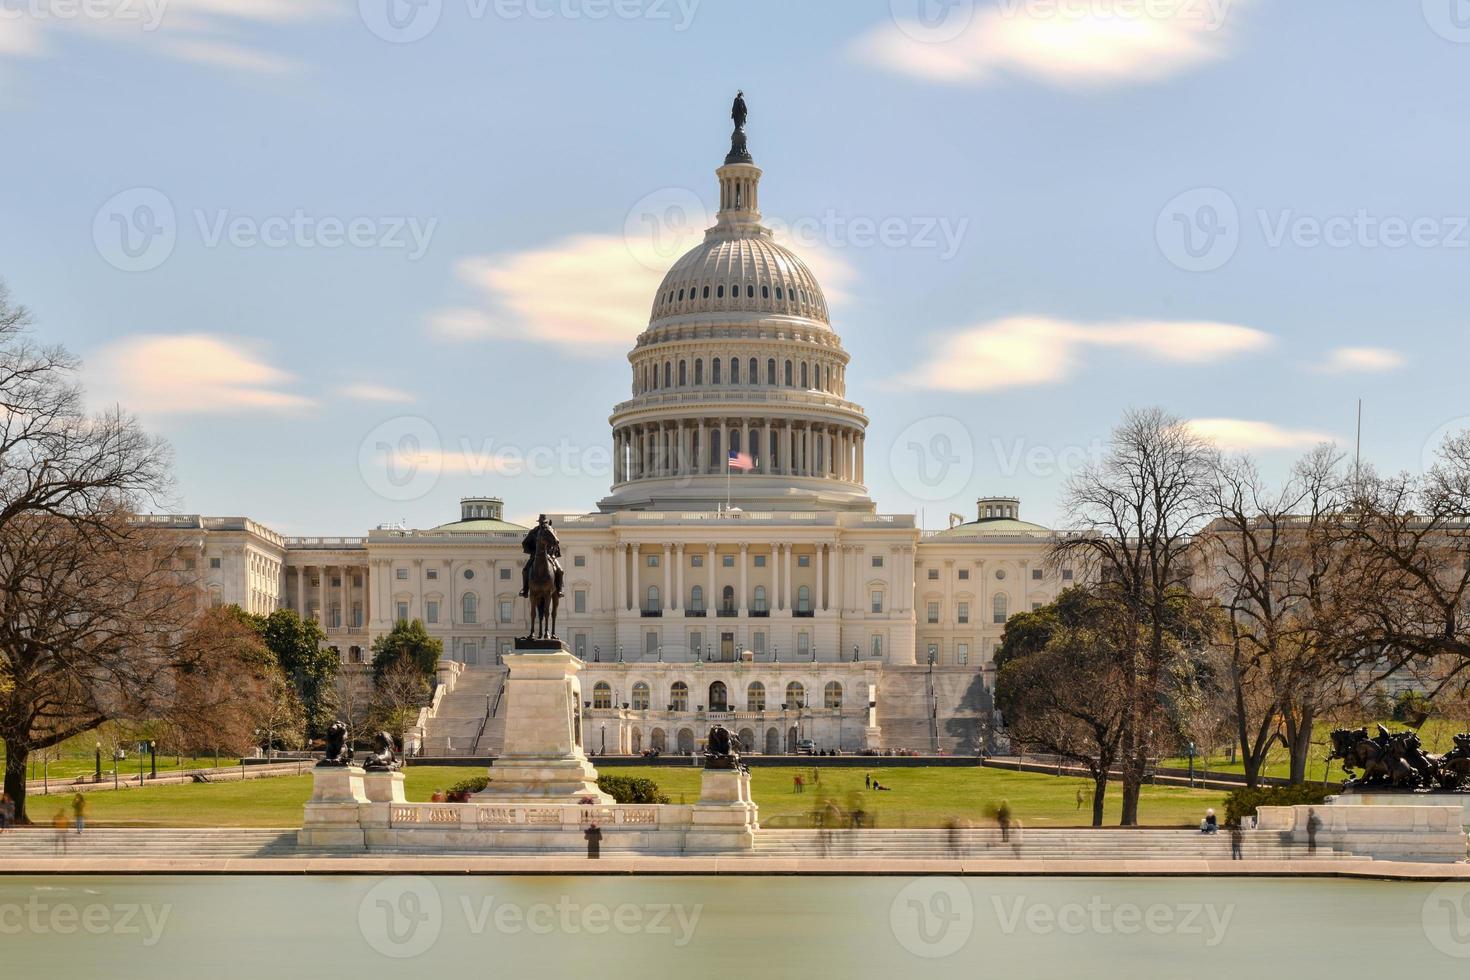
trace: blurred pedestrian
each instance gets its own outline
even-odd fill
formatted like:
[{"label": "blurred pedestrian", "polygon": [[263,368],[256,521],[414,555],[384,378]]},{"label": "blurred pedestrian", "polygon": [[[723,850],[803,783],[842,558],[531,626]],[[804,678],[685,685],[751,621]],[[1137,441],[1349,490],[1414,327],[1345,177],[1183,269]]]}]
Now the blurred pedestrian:
[{"label": "blurred pedestrian", "polygon": [[871,772],[865,772],[865,788],[871,791],[872,787],[872,777]]},{"label": "blurred pedestrian", "polygon": [[1230,825],[1230,832],[1232,860],[1243,860],[1243,847],[1244,837],[1242,828],[1239,821]]},{"label": "blurred pedestrian", "polygon": [[1309,810],[1307,823],[1308,847],[1308,855],[1314,855],[1317,847],[1317,833],[1323,825],[1314,808]]},{"label": "blurred pedestrian", "polygon": [[81,792],[77,792],[74,796],[71,804],[75,820],[76,833],[80,836],[83,832],[85,827],[85,822],[88,805],[87,800]]},{"label": "blurred pedestrian", "polygon": [[15,805],[8,794],[0,793],[0,834],[4,833],[10,824],[14,821],[15,815]]},{"label": "blurred pedestrian", "polygon": [[53,816],[52,824],[55,835],[55,853],[62,856],[67,852],[68,822],[64,809],[58,808]]},{"label": "blurred pedestrian", "polygon": [[602,832],[597,822],[592,822],[583,834],[587,844],[587,859],[600,859],[600,843],[602,839]]},{"label": "blurred pedestrian", "polygon": [[1002,843],[1010,842],[1010,835],[1013,819],[1013,813],[1007,800],[1002,800],[996,811],[996,819],[1001,831]]}]

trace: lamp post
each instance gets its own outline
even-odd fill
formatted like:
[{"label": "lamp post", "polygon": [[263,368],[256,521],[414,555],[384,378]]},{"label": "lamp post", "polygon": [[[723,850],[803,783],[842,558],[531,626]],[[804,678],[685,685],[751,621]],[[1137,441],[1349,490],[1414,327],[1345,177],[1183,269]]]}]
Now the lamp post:
[{"label": "lamp post", "polygon": [[600,646],[594,644],[594,663],[600,663]]},{"label": "lamp post", "polygon": [[148,744],[149,746],[151,778],[156,780],[157,776],[156,759],[156,748],[157,750],[156,740],[150,740]]},{"label": "lamp post", "polygon": [[860,659],[860,649],[859,645],[855,643],[853,646],[853,655],[852,662],[858,663]]},{"label": "lamp post", "polygon": [[99,783],[102,777],[101,762],[101,743],[98,739],[95,744],[95,782]]}]

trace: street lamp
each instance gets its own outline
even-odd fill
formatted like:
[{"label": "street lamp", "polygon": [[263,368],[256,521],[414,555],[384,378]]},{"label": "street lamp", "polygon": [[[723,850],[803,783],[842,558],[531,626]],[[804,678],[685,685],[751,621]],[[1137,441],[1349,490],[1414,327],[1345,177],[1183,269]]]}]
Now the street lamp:
[{"label": "street lamp", "polygon": [[594,644],[594,663],[600,663],[600,646]]},{"label": "street lamp", "polygon": [[852,662],[856,663],[859,662],[860,656],[860,648],[858,644],[853,644],[853,655]]},{"label": "street lamp", "polygon": [[102,777],[101,762],[101,744],[99,739],[95,744],[95,782],[99,783]]}]

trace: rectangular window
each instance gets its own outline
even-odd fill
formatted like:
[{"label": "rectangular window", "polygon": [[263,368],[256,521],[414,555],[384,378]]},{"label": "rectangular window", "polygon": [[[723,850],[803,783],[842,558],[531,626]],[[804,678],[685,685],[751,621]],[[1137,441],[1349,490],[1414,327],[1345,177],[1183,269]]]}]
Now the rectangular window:
[{"label": "rectangular window", "polygon": [[872,659],[881,659],[883,654],[883,639],[881,634],[874,634],[871,638],[870,650]]},{"label": "rectangular window", "polygon": [[959,624],[969,624],[969,602],[960,602],[957,606],[957,616]]},{"label": "rectangular window", "polygon": [[696,554],[691,556],[691,565],[696,568],[704,566],[704,556],[702,555]]},{"label": "rectangular window", "polygon": [[1073,569],[1064,569],[1062,572],[1062,579],[1065,581],[1073,581]]},{"label": "rectangular window", "polygon": [[697,660],[702,658],[702,633],[692,632],[689,635],[689,648],[692,656]]},{"label": "rectangular window", "polygon": [[871,566],[874,568],[879,568],[883,567],[883,556],[879,555],[874,555],[871,559]]},{"label": "rectangular window", "polygon": [[397,568],[395,571],[395,579],[401,581],[406,581],[408,578],[408,569],[404,568]]},{"label": "rectangular window", "polygon": [[579,555],[574,556],[573,561],[574,567],[579,567],[577,568],[585,567],[586,563],[586,559],[585,555]]},{"label": "rectangular window", "polygon": [[499,653],[503,656],[509,654],[511,650],[511,640],[507,639],[501,639],[499,642]]},{"label": "rectangular window", "polygon": [[870,596],[871,600],[871,611],[874,613],[883,613],[883,593],[880,591],[873,591]]},{"label": "rectangular window", "polygon": [[217,569],[221,568],[221,559],[217,557],[212,557],[210,560],[210,569]]},{"label": "rectangular window", "polygon": [[499,570],[499,578],[502,580],[507,580],[511,579],[511,568],[503,568]]},{"label": "rectangular window", "polygon": [[509,600],[502,600],[499,604],[499,616],[500,622],[508,624],[512,621],[513,611],[513,602]]},{"label": "rectangular window", "polygon": [[196,562],[195,559],[189,558],[184,560],[184,566],[185,570],[195,570],[196,566]]},{"label": "rectangular window", "polygon": [[660,555],[648,555],[646,558],[646,567],[655,568],[659,567],[660,561]]},{"label": "rectangular window", "polygon": [[927,622],[930,624],[937,624],[939,621],[940,603],[936,602],[929,602],[927,605]]},{"label": "rectangular window", "polygon": [[766,560],[767,556],[763,555],[754,555],[754,567],[761,568],[766,567]]},{"label": "rectangular window", "polygon": [[797,652],[799,656],[805,658],[810,657],[811,653],[811,635],[807,632],[803,631],[798,634]]},{"label": "rectangular window", "polygon": [[647,632],[645,635],[645,652],[650,658],[657,653],[659,645],[657,632]]},{"label": "rectangular window", "polygon": [[400,621],[407,621],[409,617],[409,603],[402,601],[396,603],[397,619]]},{"label": "rectangular window", "polygon": [[958,572],[958,579],[964,581],[970,579],[970,569],[960,569]]},{"label": "rectangular window", "polygon": [[766,648],[766,634],[762,631],[755,631],[752,637],[752,649],[754,654],[759,657],[764,655]]},{"label": "rectangular window", "polygon": [[927,578],[931,581],[937,581],[939,578],[939,569],[929,569],[927,572]]},{"label": "rectangular window", "polygon": [[962,642],[957,644],[956,653],[956,660],[958,664],[963,666],[969,664],[969,647],[968,643]]},{"label": "rectangular window", "polygon": [[574,593],[574,607],[573,611],[576,613],[586,613],[586,604],[587,594],[585,590],[576,590]]},{"label": "rectangular window", "polygon": [[438,569],[428,569],[426,573],[427,580],[433,581],[438,579]]},{"label": "rectangular window", "polygon": [[1044,577],[1044,571],[1041,569],[1033,569],[1031,573],[1031,577],[1033,581],[1042,581]]},{"label": "rectangular window", "polygon": [[478,663],[478,647],[475,641],[464,641],[461,647],[461,652],[462,662],[469,664],[474,664]]},{"label": "rectangular window", "polygon": [[806,568],[811,566],[811,556],[807,555],[800,555],[798,558],[798,567]]},{"label": "rectangular window", "polygon": [[332,588],[340,588],[342,584],[342,580],[340,576],[333,576],[331,582]]},{"label": "rectangular window", "polygon": [[721,555],[722,562],[722,566],[726,568],[733,568],[735,564],[735,559],[733,555]]},{"label": "rectangular window", "polygon": [[438,624],[439,602],[431,600],[426,603],[426,620],[428,624]]}]

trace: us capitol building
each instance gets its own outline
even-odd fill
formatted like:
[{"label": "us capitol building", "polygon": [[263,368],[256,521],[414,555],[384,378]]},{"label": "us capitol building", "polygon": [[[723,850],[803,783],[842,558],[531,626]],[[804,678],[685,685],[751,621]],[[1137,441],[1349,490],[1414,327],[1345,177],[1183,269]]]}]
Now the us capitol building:
[{"label": "us capitol building", "polygon": [[[831,323],[821,286],[799,256],[774,241],[759,212],[760,176],[738,127],[730,153],[717,171],[720,212],[702,242],[673,264],[653,300],[650,322],[630,353],[631,397],[613,408],[614,485],[593,514],[550,515],[562,543],[565,585],[557,632],[586,663],[586,745],[593,753],[690,752],[716,720],[738,734],[745,751],[904,749],[971,753],[982,747],[992,716],[993,655],[1008,615],[1051,601],[1072,576],[1044,563],[1054,532],[1022,520],[1016,498],[982,498],[974,521],[922,534],[911,515],[880,515],[864,484],[867,416],[846,390],[849,357]],[[377,529],[360,539],[286,538],[249,519],[168,515],[147,520],[176,529],[204,578],[211,600],[264,614],[284,606],[319,621],[347,666],[369,662],[371,641],[401,620],[421,619],[454,661],[421,735],[424,752],[497,752],[504,671],[498,660],[527,625],[520,576],[524,527],[505,521],[501,499],[486,496],[462,500],[457,521],[427,530]],[[749,456],[750,470],[729,471],[731,455]]]}]

